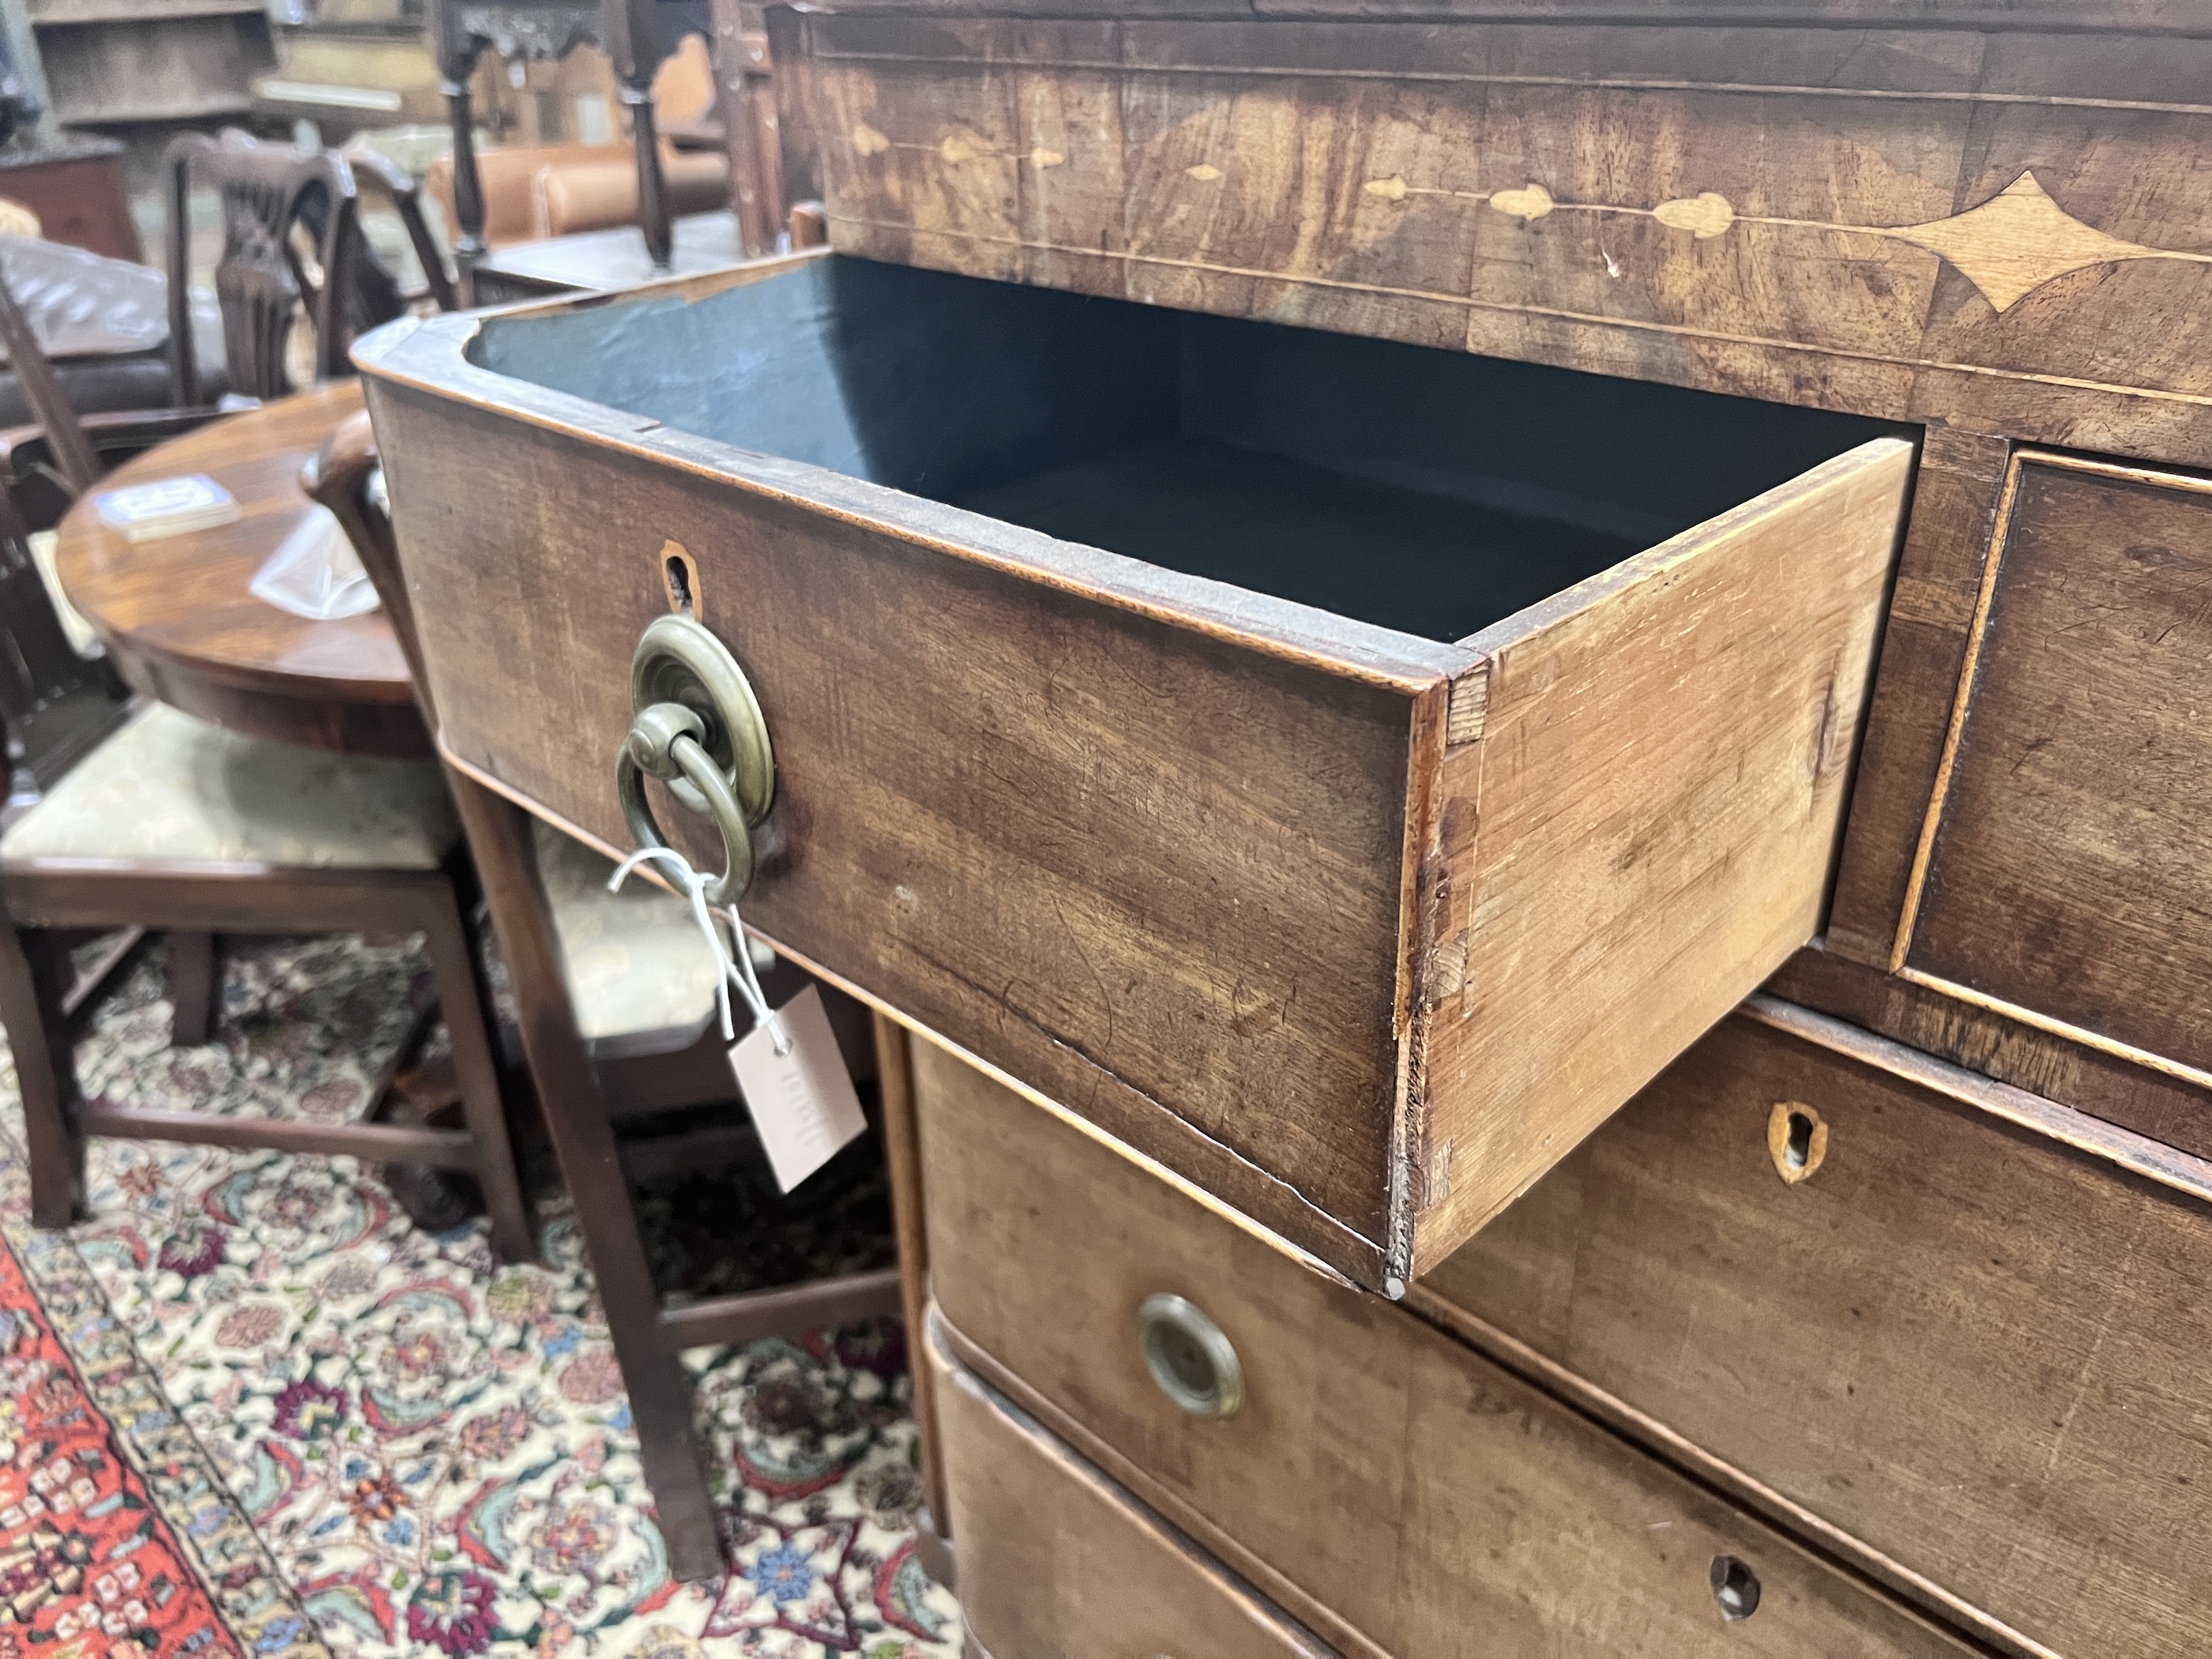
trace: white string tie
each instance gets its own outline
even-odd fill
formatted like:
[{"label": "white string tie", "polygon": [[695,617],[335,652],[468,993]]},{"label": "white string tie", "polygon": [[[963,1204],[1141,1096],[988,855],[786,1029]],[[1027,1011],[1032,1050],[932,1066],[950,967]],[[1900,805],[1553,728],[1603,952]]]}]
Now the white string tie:
[{"label": "white string tie", "polygon": [[757,1024],[767,1027],[778,1057],[789,1055],[793,1043],[777,1013],[769,1006],[744,944],[745,933],[734,905],[724,906],[720,912],[737,945],[735,950],[724,937],[705,895],[712,879],[698,872],[684,855],[672,848],[641,848],[619,860],[610,878],[607,890],[617,892],[638,866],[649,860],[667,866],[682,888],[692,915],[717,963],[715,994],[722,1040],[733,1042],[736,1036],[729,989],[734,984]]}]

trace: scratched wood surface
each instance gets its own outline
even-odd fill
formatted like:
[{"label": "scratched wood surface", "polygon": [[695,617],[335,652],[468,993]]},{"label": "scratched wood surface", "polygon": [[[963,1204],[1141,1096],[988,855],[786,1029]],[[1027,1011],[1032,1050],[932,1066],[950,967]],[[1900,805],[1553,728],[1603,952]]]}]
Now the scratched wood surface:
[{"label": "scratched wood surface", "polygon": [[[2212,1389],[2200,1362],[2201,1310],[2212,1290],[2212,1213],[2204,1203],[1884,1073],[1738,1018],[1706,1040],[1424,1284],[1768,1487],[1989,1613],[2047,1652],[2180,1659],[2212,1644],[2212,1550],[2201,1523],[2212,1469]],[[1781,1103],[1814,1111],[1826,1126],[1825,1157],[1805,1179],[1785,1181],[1769,1147],[1770,1120]]]},{"label": "scratched wood surface", "polygon": [[1887,970],[1967,648],[2012,447],[2006,439],[1936,426],[1924,437],[1908,532],[1900,554],[1826,937],[1826,949],[1848,959]]},{"label": "scratched wood surface", "polygon": [[1167,1527],[1122,1488],[1069,1451],[1036,1423],[950,1362],[939,1345],[917,1333],[915,1358],[932,1376],[949,1453],[957,1470],[951,1519],[958,1544],[961,1612],[971,1637],[990,1656],[1193,1653],[1227,1659],[1327,1659],[1330,1650]]},{"label": "scratched wood surface", "polygon": [[2212,487],[2195,478],[2075,464],[2027,453],[2019,459],[1970,689],[1900,959],[1903,968],[2195,1069],[2200,1083],[2212,1072],[2212,658],[2205,595],[2212,582]]},{"label": "scratched wood surface", "polygon": [[[907,491],[963,498],[1005,471],[1066,480],[1055,459],[1096,457],[1218,402],[1238,410],[1289,396],[1152,309],[828,258],[504,325],[429,322],[362,354],[446,744],[458,761],[612,846],[627,847],[607,762],[627,727],[629,653],[665,600],[660,550],[688,550],[703,616],[753,675],[775,740],[780,792],[749,916],[802,956],[1077,1113],[1355,1280],[1377,1289],[1409,1279],[1417,1214],[1437,1259],[1768,975],[1817,926],[1874,626],[1911,459],[1905,441],[1881,437],[1584,581],[1592,537],[1528,535],[1524,516],[1297,464],[1316,501],[1346,501],[1334,558],[1245,515],[1253,459],[1182,469],[1176,493],[1109,491],[1116,544],[1182,569],[1060,541]],[[1805,455],[1732,428],[1691,393],[1662,468],[1579,377],[1518,369],[1574,384],[1553,411],[1644,483],[1610,524],[1683,523]],[[1424,610],[1494,620],[1546,572],[1561,590],[1455,644],[1419,637]],[[1523,502],[1565,495],[1474,444],[1499,470],[1454,485]],[[713,331],[709,307],[734,304],[784,330]],[[1346,396],[1414,385],[1336,368]],[[1485,834],[1469,836],[1476,787],[1491,791]],[[1413,467],[1422,437],[1369,461]],[[598,375],[629,410],[581,401]],[[1514,404],[1459,399],[1510,424]],[[1840,436],[1815,416],[1811,455]],[[818,359],[793,341],[825,329]]]},{"label": "scratched wood surface", "polygon": [[[915,1057],[935,1291],[951,1331],[1136,1468],[1146,1491],[1198,1510],[1240,1559],[1288,1578],[1352,1627],[1339,1647],[1410,1656],[1559,1654],[1770,1655],[1788,1659],[1956,1655],[1968,1650],[1852,1577],[1818,1563],[1778,1534],[1382,1299],[1338,1288],[1293,1265],[944,1052],[922,1044]],[[1237,1415],[1213,1421],[1186,1417],[1150,1381],[1133,1323],[1138,1302],[1158,1291],[1185,1295],[1218,1323],[1241,1358],[1249,1399]],[[1723,1620],[1709,1582],[1716,1556],[1741,1560],[1762,1588],[1756,1613],[1735,1624]]]},{"label": "scratched wood surface", "polygon": [[1440,1261],[1763,980],[1819,927],[1914,455],[1909,445],[1881,439],[1597,580],[1617,584],[1601,603],[1573,594],[1469,642],[1485,653],[1486,696],[1480,741],[1446,753],[1429,828],[1422,882],[1427,945],[1416,994],[1417,1144],[1411,1158],[1419,1218],[1413,1277]]},{"label": "scratched wood surface", "polygon": [[[1979,27],[1726,27],[1699,12],[1563,27],[1505,21],[1386,27],[1319,21],[939,15],[898,11],[806,16],[801,66],[787,81],[819,143],[835,246],[871,257],[1230,314],[1252,316],[2124,453],[2212,461],[2212,173],[2195,162],[2212,144],[2212,40]],[[2103,13],[2108,21],[2203,32],[2202,8]]]}]

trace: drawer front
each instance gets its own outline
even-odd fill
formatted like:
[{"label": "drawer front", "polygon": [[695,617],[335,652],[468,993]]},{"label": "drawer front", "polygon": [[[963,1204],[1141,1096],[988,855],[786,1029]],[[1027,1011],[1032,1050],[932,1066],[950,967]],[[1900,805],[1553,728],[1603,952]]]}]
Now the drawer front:
[{"label": "drawer front", "polygon": [[833,244],[876,258],[1322,327],[2095,447],[2212,460],[2212,273],[2199,252],[2212,225],[2210,40],[1927,27],[1717,28],[1700,21],[1564,26],[1559,21],[1176,21],[1135,6],[1120,21],[895,15],[809,16],[803,33],[807,74],[782,94],[819,143]]},{"label": "drawer front", "polygon": [[963,1615],[972,1640],[991,1659],[1323,1659],[1330,1650],[1162,1522],[1119,1486],[949,1359],[933,1341],[922,1357],[934,1370]]},{"label": "drawer front", "polygon": [[[1965,1649],[1382,1298],[1344,1290],[1304,1272],[951,1057],[923,1044],[915,1053],[934,1291],[956,1332],[1255,1560],[1326,1606],[1370,1647],[1407,1656],[1499,1654],[1854,1656],[1956,1655]],[[1139,1304],[1159,1294],[1182,1296],[1213,1322],[1242,1365],[1243,1405],[1225,1418],[1191,1416],[1152,1380],[1137,1335]],[[1756,1582],[1756,1611],[1731,1621],[1717,1599],[1716,1578],[1740,1611]]]},{"label": "drawer front", "polygon": [[2212,1474],[2212,1376],[2203,1362],[2212,1292],[2212,1217],[2199,1202],[1743,1018],[1729,1022],[1424,1284],[1905,1566],[2059,1654],[2178,1659],[2212,1649],[2212,1547],[2203,1523]]},{"label": "drawer front", "polygon": [[2212,1085],[2212,623],[2203,596],[2212,586],[2212,485],[2197,479],[2029,451],[2013,457],[1960,701],[1897,942],[1895,963],[1909,978]]},{"label": "drawer front", "polygon": [[[1449,1252],[1752,989],[1816,929],[1913,452],[1881,437],[1449,646],[1079,545],[817,467],[707,441],[480,367],[463,317],[383,333],[360,349],[446,752],[459,764],[612,849],[629,850],[611,763],[631,720],[629,658],[644,628],[670,608],[669,544],[688,558],[696,612],[750,676],[775,746],[777,787],[745,915],[807,965],[899,1011],[1357,1283],[1381,1288]],[[1038,343],[1000,366],[1026,398],[964,412],[983,425],[1027,417],[1060,375],[1107,374],[1138,336],[1065,329],[1069,297],[820,259],[720,277],[720,288],[544,313],[568,371],[643,351],[647,323],[797,283],[778,326],[889,331],[830,343],[903,385],[957,377],[980,331]],[[920,282],[951,295],[906,333],[890,328],[884,283]],[[721,858],[690,814],[664,805],[661,817],[706,868]],[[811,418],[845,383],[813,384]],[[662,340],[697,356],[719,336]]]}]

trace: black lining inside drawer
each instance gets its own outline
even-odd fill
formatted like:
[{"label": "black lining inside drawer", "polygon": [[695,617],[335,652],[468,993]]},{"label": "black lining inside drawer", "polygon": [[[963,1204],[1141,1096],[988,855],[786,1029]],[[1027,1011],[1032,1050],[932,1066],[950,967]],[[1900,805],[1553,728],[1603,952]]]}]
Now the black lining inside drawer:
[{"label": "black lining inside drawer", "polygon": [[742,447],[811,463],[1075,541],[1434,640],[1460,639],[1895,427],[1851,416],[1270,324],[1219,319],[834,256],[696,299],[667,294],[488,321],[470,349],[479,365]]}]

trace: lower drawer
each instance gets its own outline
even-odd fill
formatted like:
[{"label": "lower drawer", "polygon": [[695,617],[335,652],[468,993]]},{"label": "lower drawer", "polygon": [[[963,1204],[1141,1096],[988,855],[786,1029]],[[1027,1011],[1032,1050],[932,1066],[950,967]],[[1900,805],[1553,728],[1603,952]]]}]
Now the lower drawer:
[{"label": "lower drawer", "polygon": [[[1384,1300],[1334,1285],[941,1051],[918,1044],[915,1057],[934,1290],[962,1350],[1253,1581],[1341,1649],[1402,1655],[1767,1656],[1780,1659],[1957,1655],[1968,1650],[1929,1624]],[[1182,1310],[1158,1307],[1149,1352],[1139,1328],[1139,1308],[1159,1294],[1182,1297],[1212,1322],[1224,1351]],[[969,1545],[955,1522],[965,1589]],[[957,1447],[946,1462],[956,1489],[962,1478]]]},{"label": "lower drawer", "polygon": [[2171,1659],[2212,1652],[2212,1373],[2204,1362],[2212,1289],[2212,1211],[2199,1201],[1743,1016],[1701,1043],[1421,1286],[1469,1311],[2051,1651]]},{"label": "lower drawer", "polygon": [[1000,1659],[1323,1659],[1330,1650],[1291,1623],[1219,1565],[1164,1527],[1120,1487],[963,1370],[932,1340],[926,1358],[937,1374],[939,1412],[969,1653]]}]

